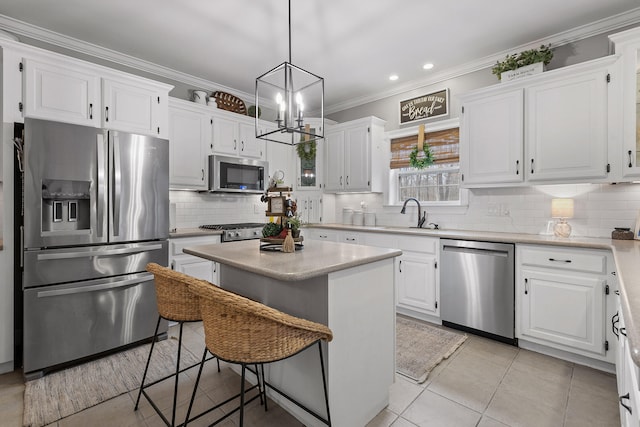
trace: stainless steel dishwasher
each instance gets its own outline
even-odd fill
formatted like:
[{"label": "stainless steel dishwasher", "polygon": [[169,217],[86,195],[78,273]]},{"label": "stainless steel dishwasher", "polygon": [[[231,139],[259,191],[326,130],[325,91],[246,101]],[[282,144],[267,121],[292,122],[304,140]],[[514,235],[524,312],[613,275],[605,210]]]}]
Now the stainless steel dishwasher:
[{"label": "stainless steel dishwasher", "polygon": [[458,240],[440,239],[440,267],[441,318],[443,325],[481,335],[512,344],[517,344],[514,334],[514,244]]}]

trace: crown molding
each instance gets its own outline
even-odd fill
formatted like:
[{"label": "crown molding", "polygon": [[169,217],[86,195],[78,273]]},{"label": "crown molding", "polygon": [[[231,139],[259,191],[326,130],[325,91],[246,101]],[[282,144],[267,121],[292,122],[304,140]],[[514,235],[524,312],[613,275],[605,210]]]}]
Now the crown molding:
[{"label": "crown molding", "polygon": [[0,15],[0,29],[16,35],[28,37],[36,40],[97,58],[173,80],[199,88],[212,91],[219,90],[233,93],[245,100],[254,100],[255,94],[251,94],[204,79],[125,54],[52,31],[3,15]]},{"label": "crown molding", "polygon": [[639,8],[568,30],[525,44],[448,69],[423,79],[419,79],[395,86],[391,89],[374,94],[351,99],[325,108],[325,114],[330,114],[345,110],[424,87],[434,85],[470,73],[491,67],[498,61],[503,59],[506,55],[538,47],[543,44],[549,44],[554,47],[571,43],[610,31],[616,30],[623,27],[640,23],[640,6]]},{"label": "crown molding", "polygon": [[[334,113],[441,82],[490,67],[508,54],[536,47],[542,44],[549,44],[559,46],[640,22],[640,7],[635,9],[553,35],[548,37],[451,68],[427,78],[412,81],[395,86],[391,89],[370,95],[355,98],[325,108],[324,115]],[[4,15],[0,15],[0,29],[16,35],[20,35],[97,58],[207,90],[219,90],[231,92],[246,101],[254,100],[255,94],[245,92],[144,60],[39,27]]]}]

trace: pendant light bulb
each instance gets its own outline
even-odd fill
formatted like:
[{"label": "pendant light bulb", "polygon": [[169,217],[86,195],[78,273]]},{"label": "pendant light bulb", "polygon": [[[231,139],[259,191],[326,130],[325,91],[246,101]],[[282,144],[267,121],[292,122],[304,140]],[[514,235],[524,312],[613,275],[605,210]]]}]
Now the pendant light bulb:
[{"label": "pendant light bulb", "polygon": [[302,96],[300,92],[299,91],[296,95],[295,101],[296,99],[296,104],[301,105],[302,103]]},{"label": "pendant light bulb", "polygon": [[277,105],[280,105],[282,103],[283,99],[281,93],[278,92],[276,96],[276,101]]}]

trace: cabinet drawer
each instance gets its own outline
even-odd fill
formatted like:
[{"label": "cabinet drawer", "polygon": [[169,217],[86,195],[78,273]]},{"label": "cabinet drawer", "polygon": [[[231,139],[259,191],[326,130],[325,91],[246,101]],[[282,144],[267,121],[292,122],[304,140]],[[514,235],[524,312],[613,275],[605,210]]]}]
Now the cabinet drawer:
[{"label": "cabinet drawer", "polygon": [[434,254],[438,253],[439,247],[439,238],[425,237],[401,236],[398,240],[399,249],[404,250],[411,251]]},{"label": "cabinet drawer", "polygon": [[214,244],[220,243],[220,235],[211,235],[213,236],[174,238],[170,240],[170,255],[171,257],[180,255],[184,255],[183,249],[186,247],[199,245]]},{"label": "cabinet drawer", "polygon": [[359,243],[370,246],[385,248],[397,248],[397,240],[395,236],[387,234],[373,233],[365,233],[363,240]]},{"label": "cabinet drawer", "polygon": [[580,271],[594,273],[606,273],[606,263],[607,257],[605,253],[588,251],[577,249],[558,249],[547,247],[542,248],[536,247],[521,247],[520,254],[520,263],[524,265],[530,265],[567,270]]}]

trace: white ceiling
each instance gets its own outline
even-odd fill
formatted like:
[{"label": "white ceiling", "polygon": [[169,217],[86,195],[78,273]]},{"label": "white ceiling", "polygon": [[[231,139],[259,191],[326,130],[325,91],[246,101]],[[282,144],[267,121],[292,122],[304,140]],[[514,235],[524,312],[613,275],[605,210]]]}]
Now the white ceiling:
[{"label": "white ceiling", "polygon": [[[593,28],[606,30],[624,24],[640,22],[640,3],[636,0],[489,0],[485,1],[471,0],[293,0],[292,5],[292,63],[323,77],[325,81],[325,110],[332,111],[433,81],[448,70],[470,68],[472,64],[487,66],[511,50],[550,41],[558,45],[569,40],[569,30],[581,27],[583,32]],[[194,77],[203,86],[216,84],[239,91],[241,96],[254,93],[255,78],[288,58],[287,0],[55,0],[0,0],[0,28],[18,35],[45,39],[56,44],[77,46],[79,40],[116,52],[102,51],[112,59],[120,53],[162,66],[165,73],[172,70]],[[421,66],[427,62],[435,63],[434,69],[426,72]],[[399,81],[390,82],[387,77],[393,72],[399,75]]]}]

